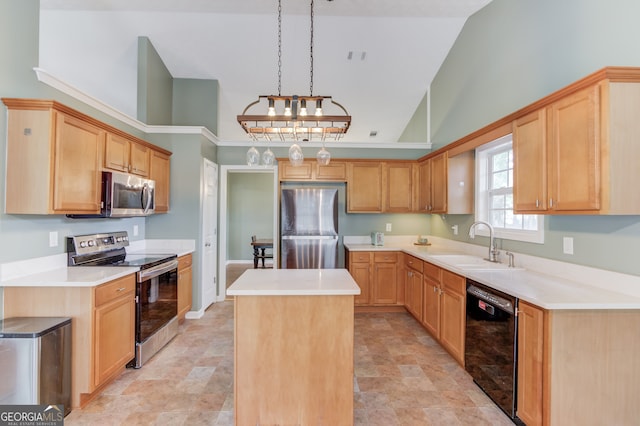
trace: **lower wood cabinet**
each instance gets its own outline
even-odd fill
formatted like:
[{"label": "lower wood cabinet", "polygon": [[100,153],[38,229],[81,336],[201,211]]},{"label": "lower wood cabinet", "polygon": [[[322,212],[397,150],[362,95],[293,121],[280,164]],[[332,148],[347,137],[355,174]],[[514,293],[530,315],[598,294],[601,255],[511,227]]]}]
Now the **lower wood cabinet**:
[{"label": "lower wood cabinet", "polygon": [[464,348],[466,305],[466,278],[427,262],[423,262],[423,309],[422,316],[419,320],[427,330],[456,360],[460,365],[464,365]]},{"label": "lower wood cabinet", "polygon": [[528,426],[542,425],[543,403],[543,377],[544,333],[544,310],[520,300],[518,307],[518,332],[517,405],[517,415]]},{"label": "lower wood cabinet", "polygon": [[113,282],[101,285],[95,289],[94,332],[94,384],[96,388],[107,382],[108,380],[134,357],[135,325],[135,281],[128,277]]},{"label": "lower wood cabinet", "polygon": [[369,306],[387,306],[391,305],[395,306],[404,303],[404,288],[400,289],[398,285],[398,251],[352,251],[346,250],[346,262],[350,273],[360,288],[362,294],[354,296],[354,301],[355,305]]},{"label": "lower wood cabinet", "polygon": [[72,321],[72,408],[81,407],[97,396],[102,389],[117,376],[134,357],[135,339],[135,273],[125,277],[94,287],[4,287],[4,317],[33,316],[51,316],[70,317]]},{"label": "lower wood cabinet", "polygon": [[185,314],[191,309],[192,303],[192,254],[188,254],[178,258],[178,319],[182,321],[185,317]]},{"label": "lower wood cabinet", "polygon": [[407,309],[414,317],[420,321],[422,321],[423,309],[423,292],[423,261],[411,255],[405,254],[405,271],[406,275],[405,280],[405,305]]}]

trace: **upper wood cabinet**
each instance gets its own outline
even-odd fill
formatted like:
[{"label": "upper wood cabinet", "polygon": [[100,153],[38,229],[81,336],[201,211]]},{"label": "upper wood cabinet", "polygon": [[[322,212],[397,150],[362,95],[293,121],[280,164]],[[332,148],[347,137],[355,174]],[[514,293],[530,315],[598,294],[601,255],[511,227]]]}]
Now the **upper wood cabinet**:
[{"label": "upper wood cabinet", "polygon": [[640,122],[633,112],[640,110],[640,83],[630,79],[617,81],[605,79],[579,89],[569,90],[554,101],[513,121],[514,173],[514,210],[519,213],[554,214],[640,214],[640,193],[628,189],[640,180],[640,171],[635,160],[640,157],[640,146],[636,143],[640,132]]},{"label": "upper wood cabinet", "polygon": [[132,136],[129,140],[123,132],[55,101],[46,100],[2,98],[8,109],[6,196],[5,212],[9,214],[99,214],[101,209],[101,190],[102,170],[107,167],[122,171],[117,164],[128,160],[137,174],[149,177],[152,154],[161,154],[153,159],[163,158],[166,163],[166,173],[158,171],[162,168],[156,161],[154,177],[160,181],[160,208],[168,209],[168,159],[171,153]]},{"label": "upper wood cabinet", "polygon": [[91,214],[100,212],[102,154],[105,136],[105,130],[58,110],[52,102],[25,102],[21,100],[3,99],[9,109],[8,120],[6,199],[5,212],[12,214]]},{"label": "upper wood cabinet", "polygon": [[151,156],[151,151],[149,147],[139,144],[119,135],[108,133],[106,139],[104,161],[104,167],[108,169],[134,174],[145,177],[149,176]]},{"label": "upper wood cabinet", "polygon": [[381,162],[373,161],[365,161],[361,162],[349,162],[347,165],[347,212],[356,213],[379,213],[383,211],[383,198],[382,191],[383,167]]},{"label": "upper wood cabinet", "polygon": [[417,203],[414,189],[416,186],[417,166],[414,161],[403,161],[401,162],[385,162],[383,165],[383,174],[384,206],[382,210],[386,212],[403,213],[415,211]]},{"label": "upper wood cabinet", "polygon": [[416,181],[418,182],[417,197],[418,201],[415,211],[430,213],[471,214],[474,209],[474,178],[475,168],[473,151],[467,151],[454,156],[449,156],[447,151],[419,162]]},{"label": "upper wood cabinet", "polygon": [[169,211],[170,179],[170,157],[164,153],[153,151],[151,154],[149,178],[155,181],[155,213],[164,213]]},{"label": "upper wood cabinet", "polygon": [[342,161],[331,161],[327,166],[320,166],[315,159],[311,160],[305,160],[301,166],[293,166],[287,159],[279,158],[278,161],[279,181],[313,181],[346,182],[346,163]]}]

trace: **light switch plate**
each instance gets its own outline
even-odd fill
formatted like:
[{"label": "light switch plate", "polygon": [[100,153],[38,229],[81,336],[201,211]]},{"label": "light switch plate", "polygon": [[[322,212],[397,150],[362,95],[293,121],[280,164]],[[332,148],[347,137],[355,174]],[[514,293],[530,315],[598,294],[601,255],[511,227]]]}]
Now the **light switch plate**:
[{"label": "light switch plate", "polygon": [[138,225],[133,225],[133,234],[134,236],[138,236],[139,231],[138,229]]},{"label": "light switch plate", "polygon": [[574,254],[573,239],[572,237],[563,237],[563,253],[572,255]]}]

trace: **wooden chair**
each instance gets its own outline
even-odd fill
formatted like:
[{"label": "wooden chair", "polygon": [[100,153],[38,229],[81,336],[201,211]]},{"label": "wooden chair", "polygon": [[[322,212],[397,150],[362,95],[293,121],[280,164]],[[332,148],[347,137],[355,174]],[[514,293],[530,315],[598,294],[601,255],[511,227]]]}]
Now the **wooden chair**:
[{"label": "wooden chair", "polygon": [[251,246],[253,247],[254,257],[254,269],[258,268],[259,259],[262,261],[262,268],[265,269],[265,259],[273,259],[273,253],[266,253],[266,249],[273,249],[273,241],[270,239],[258,239],[255,235],[251,235]]}]

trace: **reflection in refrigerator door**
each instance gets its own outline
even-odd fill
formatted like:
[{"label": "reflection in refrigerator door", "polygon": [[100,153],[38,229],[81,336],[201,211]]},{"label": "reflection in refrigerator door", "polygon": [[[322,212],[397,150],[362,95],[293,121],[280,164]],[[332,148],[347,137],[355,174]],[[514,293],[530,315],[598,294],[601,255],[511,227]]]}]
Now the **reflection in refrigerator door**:
[{"label": "reflection in refrigerator door", "polygon": [[311,238],[303,237],[288,237],[284,236],[282,240],[281,252],[282,268],[291,269],[332,269],[337,267],[338,245],[338,236],[331,236]]},{"label": "reflection in refrigerator door", "polygon": [[281,268],[302,269],[333,268],[337,267],[338,253],[338,190],[334,188],[304,187],[306,188],[287,188],[282,190],[281,199]]}]

